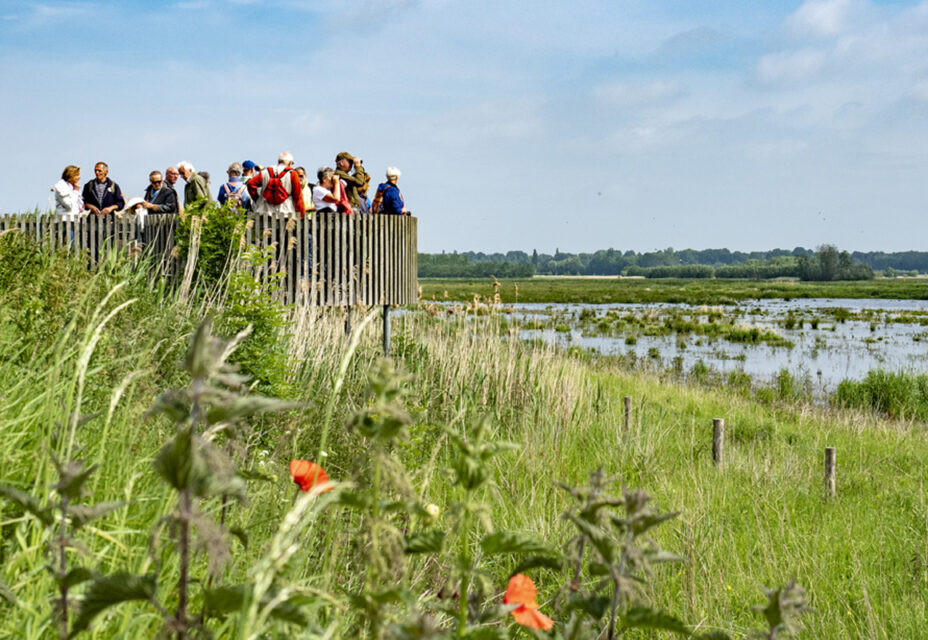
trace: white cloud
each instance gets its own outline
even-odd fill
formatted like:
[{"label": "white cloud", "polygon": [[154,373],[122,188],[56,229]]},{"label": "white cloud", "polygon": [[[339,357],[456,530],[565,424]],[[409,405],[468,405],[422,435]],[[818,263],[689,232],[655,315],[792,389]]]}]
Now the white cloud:
[{"label": "white cloud", "polygon": [[793,83],[805,80],[819,73],[825,68],[828,58],[826,53],[817,49],[806,48],[798,50],[784,51],[765,55],[758,61],[757,72],[760,82],[767,84],[774,84]]},{"label": "white cloud", "polygon": [[825,37],[837,36],[846,30],[855,14],[861,12],[865,6],[858,0],[807,0],[787,21],[787,28],[793,33],[800,36]]},{"label": "white cloud", "polygon": [[69,3],[55,4],[36,3],[32,6],[35,18],[39,20],[43,20],[63,18],[67,18],[88,13],[94,9],[95,5],[88,3],[79,3],[67,2]]},{"label": "white cloud", "polygon": [[625,84],[610,84],[597,86],[593,92],[596,98],[608,104],[618,106],[642,106],[669,102],[684,97],[687,93],[687,87],[683,83],[674,81],[657,81],[649,83],[635,85]]},{"label": "white cloud", "polygon": [[490,141],[494,143],[502,142],[525,141],[543,133],[543,121],[536,103],[530,100],[489,101],[449,111],[423,122],[423,133],[432,141],[453,146],[462,146],[473,147]]}]

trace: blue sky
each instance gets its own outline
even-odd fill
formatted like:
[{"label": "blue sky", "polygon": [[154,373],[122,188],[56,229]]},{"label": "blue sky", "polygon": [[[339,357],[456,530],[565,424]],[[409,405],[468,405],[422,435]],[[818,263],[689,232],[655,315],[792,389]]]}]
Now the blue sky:
[{"label": "blue sky", "polygon": [[833,244],[852,250],[925,250],[928,214],[928,1],[800,0],[577,0],[573,2],[453,0],[263,0],[189,0],[178,2],[0,2],[0,143],[12,166],[0,175],[0,211],[22,211],[44,204],[64,165],[79,164],[87,181],[95,161],[103,159],[128,196],[142,193],[149,171],[185,159],[211,172],[216,190],[230,161],[250,159],[266,165],[287,149],[312,172],[344,149],[362,157],[378,182],[389,164],[402,168],[400,183],[409,208],[420,218],[420,250],[529,251],[730,247],[743,250]]}]

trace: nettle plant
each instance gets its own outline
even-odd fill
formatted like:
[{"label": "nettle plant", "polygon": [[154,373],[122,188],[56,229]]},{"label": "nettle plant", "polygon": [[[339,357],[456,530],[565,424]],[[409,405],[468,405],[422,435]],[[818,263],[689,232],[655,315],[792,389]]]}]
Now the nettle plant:
[{"label": "nettle plant", "polygon": [[[244,532],[226,528],[223,520],[231,502],[245,497],[245,479],[253,474],[237,470],[228,446],[221,447],[223,438],[230,444],[238,436],[240,421],[256,414],[293,408],[294,404],[255,395],[246,395],[244,385],[248,378],[239,374],[226,361],[247,333],[243,332],[228,342],[212,336],[209,322],[203,322],[193,337],[183,366],[192,380],[187,388],[170,390],[160,395],[149,414],[166,416],[176,424],[176,434],[157,454],[154,465],[159,477],[173,489],[177,500],[171,512],[155,524],[151,536],[152,555],[156,571],[143,576],[124,572],[93,576],[79,606],[79,615],[72,626],[70,636],[85,630],[96,617],[110,607],[128,601],[145,601],[159,611],[164,619],[164,631],[179,638],[212,637],[205,623],[209,617],[221,619],[231,612],[247,611],[256,587],[254,583],[216,585],[234,536],[244,539]],[[285,620],[306,623],[286,597],[273,602],[276,585],[265,585],[261,592],[266,610]],[[159,586],[162,544],[172,543],[178,566],[176,583]],[[206,553],[207,575],[193,575],[194,555],[198,549]],[[222,503],[220,523],[216,523],[201,506],[210,499]],[[200,605],[197,611],[190,605],[194,600]]]},{"label": "nettle plant", "polygon": [[[81,462],[73,460],[62,462],[53,453],[53,462],[57,470],[58,480],[52,487],[54,494],[46,503],[36,497],[11,486],[0,485],[0,496],[17,504],[36,519],[45,531],[49,561],[45,567],[55,581],[57,592],[52,597],[52,618],[60,639],[69,638],[69,624],[75,603],[71,593],[72,589],[92,579],[94,575],[90,568],[69,562],[69,553],[76,552],[85,558],[93,558],[92,554],[74,535],[86,525],[123,506],[122,502],[104,502],[92,505],[82,502],[85,485],[97,468],[96,464],[86,469]],[[74,428],[95,416],[86,416],[82,418],[73,417],[70,426]],[[59,438],[54,433],[52,439],[53,448],[58,449]],[[8,588],[4,588],[8,599],[15,602]],[[74,626],[80,625],[80,616]]]},{"label": "nettle plant", "polygon": [[[611,640],[633,629],[653,629],[702,640],[731,640],[730,636],[720,631],[698,633],[674,615],[653,607],[646,601],[645,590],[654,566],[661,563],[684,562],[683,558],[663,549],[648,535],[651,530],[679,514],[661,513],[653,508],[650,496],[644,491],[623,488],[619,496],[608,492],[616,480],[599,469],[590,474],[589,485],[580,487],[561,486],[574,499],[574,505],[562,515],[575,526],[578,534],[567,543],[564,566],[570,571],[565,588],[564,611],[570,615],[567,623],[554,635],[559,639],[604,638]],[[791,582],[778,590],[765,590],[769,602],[754,608],[763,614],[768,624],[767,630],[754,632],[750,637],[774,640],[793,636],[801,627],[797,618],[808,610],[804,591]]]}]

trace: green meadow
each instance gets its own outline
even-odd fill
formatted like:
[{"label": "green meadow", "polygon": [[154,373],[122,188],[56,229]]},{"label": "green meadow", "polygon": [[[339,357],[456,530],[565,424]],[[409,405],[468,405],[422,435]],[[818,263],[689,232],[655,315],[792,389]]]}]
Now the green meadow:
[{"label": "green meadow", "polygon": [[[500,313],[472,315],[414,308],[395,318],[391,359],[382,360],[379,310],[356,309],[349,339],[343,310],[303,310],[271,306],[244,269],[218,289],[183,297],[139,265],[114,257],[94,273],[67,254],[49,253],[6,234],[0,243],[0,486],[0,638],[63,638],[86,621],[77,637],[369,638],[607,637],[611,621],[625,638],[790,636],[752,608],[769,603],[762,590],[797,582],[807,597],[767,609],[796,625],[796,638],[924,638],[928,624],[928,435],[923,422],[683,383],[661,372],[630,370],[611,360],[515,339]],[[501,299],[540,302],[720,302],[751,297],[926,297],[928,285],[916,279],[832,284],[535,279],[500,283]],[[550,632],[523,627],[502,603],[508,580],[518,570],[538,585],[537,609],[555,622]],[[582,487],[597,469],[616,478],[599,508],[605,519],[583,520],[565,487]],[[492,282],[422,281],[423,299],[493,297]],[[292,459],[311,459],[327,471],[333,491],[302,493],[289,476]],[[823,466],[825,446],[837,450],[837,496],[826,495]],[[712,462],[712,419],[725,419],[724,460]],[[644,489],[654,509],[631,523],[636,494],[622,490]],[[78,480],[60,469],[70,460],[96,469]],[[198,330],[207,318],[214,334],[227,339],[250,326],[231,346]],[[59,601],[64,584],[69,616],[63,629]],[[62,496],[88,509],[61,508]],[[625,396],[632,398],[632,414],[625,420]]]},{"label": "green meadow", "polygon": [[[683,303],[701,305],[731,304],[748,299],[846,298],[928,299],[928,278],[891,278],[862,281],[838,282],[802,282],[791,279],[760,280],[698,279],[656,279],[605,277],[580,278],[562,277],[535,277],[533,278],[495,280],[499,283],[498,292],[503,302],[550,303]],[[493,279],[446,279],[424,278],[419,280],[424,300],[471,301],[475,295],[491,299],[497,291]]]}]

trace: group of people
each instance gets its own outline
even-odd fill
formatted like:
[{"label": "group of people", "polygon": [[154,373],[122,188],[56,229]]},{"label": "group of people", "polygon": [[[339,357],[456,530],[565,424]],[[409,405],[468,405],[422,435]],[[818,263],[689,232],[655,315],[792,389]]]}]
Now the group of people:
[{"label": "group of people", "polygon": [[[324,166],[317,170],[315,183],[310,183],[304,166],[295,167],[292,153],[284,152],[279,155],[276,166],[262,167],[251,161],[233,162],[227,169],[228,180],[220,186],[215,199],[221,204],[229,202],[245,210],[288,217],[297,214],[303,216],[308,212],[335,212],[347,214],[366,214],[409,215],[397,184],[401,172],[395,167],[387,167],[385,181],[378,186],[372,200],[368,196],[370,178],[361,159],[347,152],[336,155],[335,168]],[[184,161],[164,171],[151,171],[144,195],[126,201],[118,184],[108,176],[108,164],[99,161],[94,167],[94,178],[81,186],[81,169],[69,164],[53,188],[56,212],[65,220],[72,221],[89,214],[102,216],[125,210],[165,214],[178,214],[198,200],[212,200],[209,175],[206,171],[197,172],[191,163]],[[180,177],[185,181],[183,205],[180,200],[175,186]]]}]

